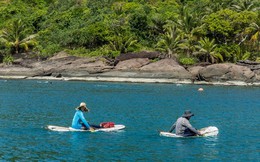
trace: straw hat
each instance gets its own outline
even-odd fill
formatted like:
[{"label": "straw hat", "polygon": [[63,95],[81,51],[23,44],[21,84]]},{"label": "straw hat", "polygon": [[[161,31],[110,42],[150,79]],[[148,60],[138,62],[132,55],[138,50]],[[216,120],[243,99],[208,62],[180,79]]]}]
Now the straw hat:
[{"label": "straw hat", "polygon": [[79,109],[83,107],[86,108],[86,111],[90,111],[89,110],[87,107],[85,102],[81,102],[80,105],[75,109],[77,110],[81,110]]}]

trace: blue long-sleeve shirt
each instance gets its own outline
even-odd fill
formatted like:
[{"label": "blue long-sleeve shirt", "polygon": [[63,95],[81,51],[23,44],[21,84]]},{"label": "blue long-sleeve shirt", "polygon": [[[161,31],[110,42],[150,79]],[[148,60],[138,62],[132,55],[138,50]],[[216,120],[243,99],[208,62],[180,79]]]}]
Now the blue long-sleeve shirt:
[{"label": "blue long-sleeve shirt", "polygon": [[81,110],[77,110],[75,113],[75,114],[72,121],[72,128],[76,129],[80,129],[83,127],[83,123],[89,130],[90,126],[86,120],[84,116],[82,111]]}]

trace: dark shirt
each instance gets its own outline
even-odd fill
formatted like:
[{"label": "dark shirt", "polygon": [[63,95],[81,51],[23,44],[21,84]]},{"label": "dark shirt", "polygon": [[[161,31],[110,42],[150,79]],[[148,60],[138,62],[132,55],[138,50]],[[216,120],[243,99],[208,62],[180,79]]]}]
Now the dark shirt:
[{"label": "dark shirt", "polygon": [[175,131],[176,135],[185,136],[194,136],[200,133],[194,128],[192,126],[189,121],[189,120],[184,117],[179,117],[181,118],[178,118],[176,122],[172,125],[170,130],[168,131],[171,132],[175,129]]}]

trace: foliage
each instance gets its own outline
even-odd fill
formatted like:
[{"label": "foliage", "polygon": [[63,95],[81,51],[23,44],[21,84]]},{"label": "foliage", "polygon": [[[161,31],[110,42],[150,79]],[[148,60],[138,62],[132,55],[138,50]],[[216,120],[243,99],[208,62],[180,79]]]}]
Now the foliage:
[{"label": "foliage", "polygon": [[84,57],[91,57],[102,56],[106,56],[112,58],[114,58],[120,54],[120,52],[118,51],[114,51],[110,50],[110,47],[106,45],[104,46],[103,46],[98,49],[93,50],[89,50],[85,48],[79,48],[71,50],[72,49],[66,49],[65,51],[71,55],[75,56]]},{"label": "foliage", "polygon": [[158,42],[156,46],[157,46],[157,50],[161,51],[166,54],[165,55],[164,57],[171,58],[177,58],[177,53],[176,55],[178,48],[179,43],[180,45],[180,37],[175,26],[167,26],[164,34],[162,34],[161,38]]},{"label": "foliage", "polygon": [[220,53],[223,57],[224,58],[230,62],[236,63],[237,61],[241,60],[245,60],[249,59],[249,58],[251,55],[251,53],[247,51],[240,46],[235,44],[231,44],[233,45],[223,45],[217,48],[216,47],[216,51]]},{"label": "foliage", "polygon": [[[236,41],[238,42],[242,41],[240,39],[236,40],[236,36],[240,36],[238,35],[243,32],[244,28],[246,27],[256,19],[256,14],[253,12],[246,11],[240,12],[233,11],[229,9],[224,9],[226,10],[221,10],[208,16],[205,20],[206,27],[209,34],[214,37],[217,41],[217,43],[221,43],[222,44]],[[240,38],[242,37],[237,37]]]},{"label": "foliage", "polygon": [[256,11],[260,9],[258,5],[257,6],[257,1],[255,0],[239,0],[241,1],[233,2],[235,3],[231,5],[231,8],[237,11]]},{"label": "foliage", "polygon": [[196,45],[196,47],[198,50],[195,54],[205,62],[209,62],[213,63],[221,61],[223,62],[223,58],[221,54],[216,51],[217,44],[215,44],[215,40],[213,39],[214,40],[209,40],[209,38],[204,38],[203,40],[203,37],[198,43],[200,44]]},{"label": "foliage", "polygon": [[235,51],[236,52],[232,53],[233,62],[236,62],[240,60],[247,60],[250,56],[250,52],[246,51],[244,52],[240,46],[235,46],[236,48],[235,47]]},{"label": "foliage", "polygon": [[[161,51],[165,57],[169,57],[177,59],[197,57],[199,61],[208,61],[215,63],[224,61],[229,62],[235,62],[240,59],[249,59],[254,60],[259,57],[260,47],[259,25],[260,19],[260,2],[257,0],[240,0],[236,1],[228,0],[181,0],[165,0],[161,1],[151,0],[100,0],[96,1],[86,0],[0,0],[0,30],[1,31],[0,51],[3,55],[9,52],[17,53],[33,51],[40,57],[48,57],[62,50],[68,50],[73,55],[88,56],[104,56],[113,58],[122,53],[132,52],[136,52],[142,49],[149,49]],[[16,29],[9,24],[18,25]],[[14,38],[15,30],[19,31]],[[184,59],[184,62],[189,62],[188,59]],[[209,47],[214,39],[214,44]]]},{"label": "foliage", "polygon": [[14,61],[14,59],[12,55],[4,55],[3,62],[4,63],[7,65],[11,65]]},{"label": "foliage", "polygon": [[5,44],[6,48],[10,48],[10,49],[14,48],[15,53],[17,53],[30,50],[28,49],[31,48],[32,48],[38,43],[33,39],[37,36],[35,35],[25,35],[28,33],[21,19],[17,20],[16,20],[2,31],[2,33],[0,36],[1,42],[3,42]]},{"label": "foliage", "polygon": [[[251,50],[252,49],[258,53],[260,52],[260,19],[257,19],[256,21],[252,23],[245,29],[245,33],[249,35],[250,40],[249,41],[249,45],[247,46],[251,46]],[[258,14],[258,18],[260,15],[260,11]]]},{"label": "foliage", "polygon": [[182,65],[193,65],[197,62],[196,61],[194,58],[188,57],[182,57],[184,58],[180,58],[179,61]]},{"label": "foliage", "polygon": [[47,58],[52,56],[56,53],[62,50],[62,48],[57,44],[50,44],[46,46],[45,47],[41,46],[40,45],[36,47],[38,51],[36,52],[39,52],[38,57],[41,58]]}]

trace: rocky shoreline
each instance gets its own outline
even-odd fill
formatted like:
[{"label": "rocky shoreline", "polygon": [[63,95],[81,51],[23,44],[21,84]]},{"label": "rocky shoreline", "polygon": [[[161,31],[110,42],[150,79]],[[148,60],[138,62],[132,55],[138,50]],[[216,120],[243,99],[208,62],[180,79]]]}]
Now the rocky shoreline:
[{"label": "rocky shoreline", "polygon": [[247,61],[241,61],[236,64],[226,63],[207,65],[198,65],[190,67],[184,67],[180,65],[175,61],[171,59],[162,59],[158,61],[154,61],[150,58],[146,57],[140,58],[133,58],[118,60],[116,65],[107,59],[103,58],[81,58],[73,56],[70,56],[63,52],[61,52],[56,55],[44,61],[39,61],[35,59],[22,58],[16,59],[13,65],[8,65],[0,64],[0,79],[38,79],[53,80],[78,81],[127,82],[150,83],[167,83],[190,84],[230,85],[260,86],[260,63]]}]

